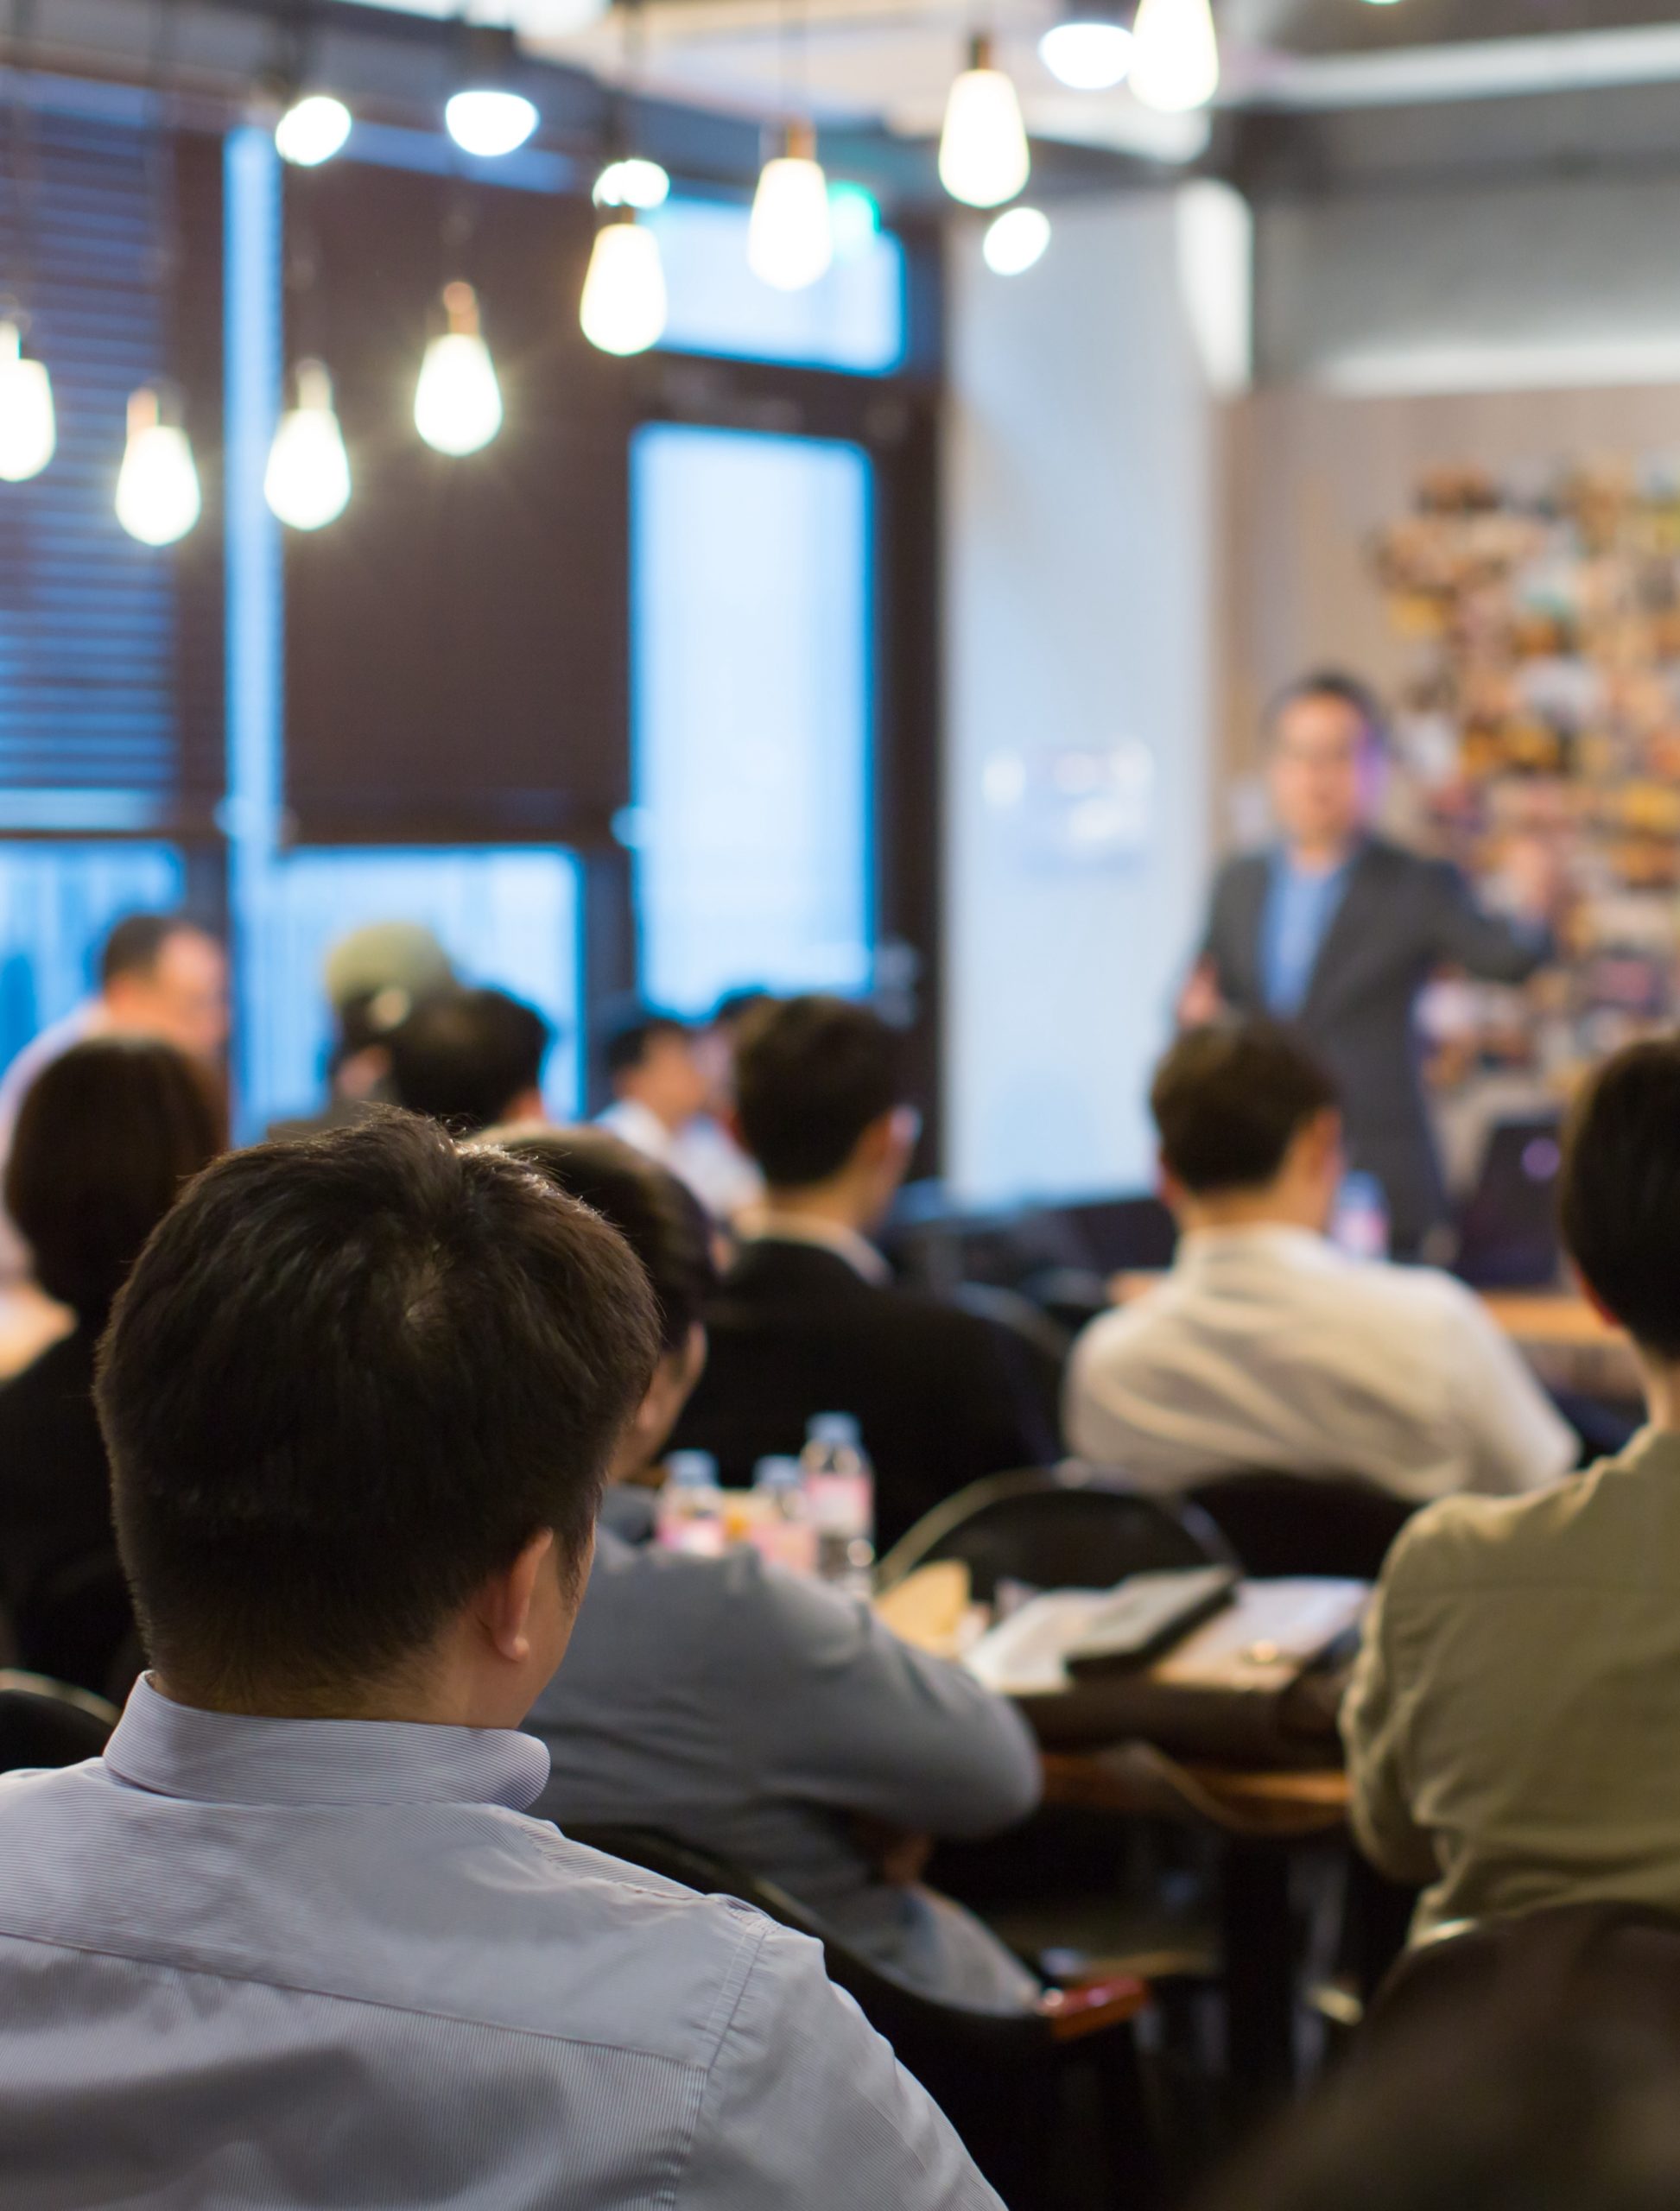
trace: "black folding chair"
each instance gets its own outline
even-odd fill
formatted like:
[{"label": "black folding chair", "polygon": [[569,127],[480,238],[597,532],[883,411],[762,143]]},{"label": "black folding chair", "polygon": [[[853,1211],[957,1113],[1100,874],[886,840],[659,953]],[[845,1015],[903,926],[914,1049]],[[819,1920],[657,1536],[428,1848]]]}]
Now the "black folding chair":
[{"label": "black folding chair", "polygon": [[118,1719],[117,1710],[103,1698],[69,1685],[22,1671],[0,1669],[0,1771],[68,1766],[100,1755]]},{"label": "black folding chair", "polygon": [[[943,2003],[907,1988],[826,1929],[815,1916],[775,1884],[656,1830],[624,1826],[567,1827],[569,1839],[700,1891],[734,1897],[822,1944],[829,1977],[855,1999],[867,2019],[942,2108],[974,2158],[1012,2211],[1064,2211],[1074,2203],[1100,2199],[1126,2211],[1157,2200],[1160,2169],[1133,2024],[1149,2000],[1146,1985],[1130,1975],[1073,1992],[1047,1991],[1034,2010],[1001,2015]],[[1093,2187],[1092,2158],[1103,2165],[1106,2187]]]},{"label": "black folding chair", "polygon": [[928,1514],[890,1551],[878,1568],[879,1587],[889,1589],[923,1565],[954,1559],[968,1565],[976,1600],[992,1602],[1000,1581],[1014,1581],[1039,1588],[1106,1587],[1135,1572],[1236,1563],[1235,1555],[1214,1524],[1194,1505],[1165,1502],[1132,1489],[1116,1471],[1068,1460],[1051,1467],[992,1476],[971,1485]]},{"label": "black folding chair", "polygon": [[1284,1472],[1260,1471],[1225,1474],[1206,1479],[1189,1491],[1189,1501],[1218,1527],[1249,1577],[1322,1576],[1374,1581],[1394,1541],[1417,1508],[1370,1483],[1347,1477],[1310,1477]]}]

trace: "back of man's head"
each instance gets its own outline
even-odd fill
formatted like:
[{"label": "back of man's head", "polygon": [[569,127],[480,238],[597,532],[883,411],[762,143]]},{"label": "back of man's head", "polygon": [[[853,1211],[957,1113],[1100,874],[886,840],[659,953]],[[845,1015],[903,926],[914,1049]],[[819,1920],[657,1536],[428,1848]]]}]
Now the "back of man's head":
[{"label": "back of man's head", "polygon": [[165,946],[175,934],[196,931],[196,926],[181,913],[142,911],[127,915],[115,923],[105,938],[100,953],[98,979],[102,989],[109,989],[113,983],[132,978],[146,979],[155,973]]},{"label": "back of man's head", "polygon": [[1578,1099],[1566,1131],[1560,1198],[1564,1240],[1594,1293],[1640,1346],[1666,1362],[1680,1361],[1680,1039],[1634,1043],[1599,1068]]},{"label": "back of man's head", "polygon": [[896,1033],[871,1009],[837,998],[809,995],[770,1004],[748,1023],[736,1063],[737,1114],[743,1140],[772,1188],[797,1189],[827,1182],[846,1169],[865,1131],[904,1101],[898,1042]]},{"label": "back of man's head", "polygon": [[355,1127],[301,1144],[262,1145],[226,1158],[200,1176],[150,1239],[115,1309],[97,1384],[120,1544],[149,1652],[171,1691],[189,1701],[257,1711],[353,1710],[359,1695],[421,1663],[475,1591],[552,1529],[562,1571],[574,1577],[585,1561],[609,1458],[654,1371],[659,1332],[646,1277],[622,1239],[595,1215],[498,1150],[459,1149],[432,1123],[389,1110]]},{"label": "back of man's head", "polygon": [[535,1009],[499,989],[476,988],[447,991],[421,1003],[388,1038],[393,1094],[402,1106],[437,1119],[462,1134],[477,1131],[508,1118],[539,1095],[543,1060],[553,1036],[547,1022]]},{"label": "back of man's head", "polygon": [[1296,1136],[1336,1105],[1336,1086],[1309,1050],[1287,1029],[1274,1023],[1251,1019],[1191,1029],[1178,1038],[1157,1068],[1150,1096],[1163,1167],[1184,1189],[1197,1197],[1263,1189],[1278,1178]]}]

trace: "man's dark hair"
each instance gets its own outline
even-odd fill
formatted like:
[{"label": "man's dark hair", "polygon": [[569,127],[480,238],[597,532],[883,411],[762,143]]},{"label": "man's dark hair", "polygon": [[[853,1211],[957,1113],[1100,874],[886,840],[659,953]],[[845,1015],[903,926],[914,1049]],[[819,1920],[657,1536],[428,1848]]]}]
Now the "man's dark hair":
[{"label": "man's dark hair", "polygon": [[774,994],[761,985],[731,990],[718,999],[707,1019],[707,1026],[736,1037],[775,1003]]},{"label": "man's dark hair", "polygon": [[149,977],[155,972],[165,947],[176,934],[201,933],[199,924],[180,912],[135,912],[116,922],[105,940],[99,957],[98,979],[102,989],[123,976]]},{"label": "man's dark hair", "polygon": [[538,1010],[499,989],[475,988],[443,992],[418,1005],[386,1039],[390,1055],[392,1091],[397,1104],[443,1122],[457,1133],[474,1133],[502,1119],[519,1096],[537,1087],[553,1031]]},{"label": "man's dark hair", "polygon": [[691,1036],[688,1024],[676,1017],[664,1012],[639,1009],[607,1027],[600,1045],[600,1061],[603,1074],[609,1082],[643,1065],[654,1044],[662,1037],[673,1037],[686,1041]]},{"label": "man's dark hair", "polygon": [[1277,1023],[1255,1018],[1192,1029],[1179,1037],[1157,1066],[1150,1096],[1163,1165],[1194,1195],[1262,1188],[1277,1177],[1294,1137],[1309,1121],[1337,1104],[1337,1089],[1329,1075],[1295,1034]]},{"label": "man's dark hair", "polygon": [[648,1275],[659,1312],[662,1350],[682,1350],[719,1285],[711,1224],[699,1202],[676,1176],[602,1129],[539,1130],[506,1138],[501,1148],[544,1175],[561,1191],[590,1207],[624,1237]]},{"label": "man's dark hair", "polygon": [[581,1569],[612,1449],[647,1387],[657,1353],[656,1318],[643,1271],[615,1230],[499,1150],[457,1147],[433,1121],[383,1108],[352,1129],[232,1154],[201,1175],[152,1236],[119,1299],[103,1346],[96,1397],[111,1464],[117,1536],[149,1652],[168,1682],[199,1701],[259,1710],[339,1709],[428,1650],[451,1616],[543,1530],[554,1530],[562,1572]]},{"label": "man's dark hair", "polygon": [[219,1080],[206,1067],[161,1041],[108,1036],[82,1042],[41,1069],[22,1100],[5,1173],[5,1206],[32,1249],[37,1278],[47,1293],[73,1308],[85,1327],[102,1327],[112,1301],[152,1230],[174,1202],[183,1185],[226,1148],[226,1103]]},{"label": "man's dark hair", "polygon": [[898,1039],[879,1016],[865,1006],[832,997],[807,995],[770,1004],[751,1021],[740,1045],[736,1065],[737,1115],[746,1147],[772,1187],[796,1188],[825,1181],[844,1167],[867,1128],[904,1100]]},{"label": "man's dark hair", "polygon": [[1290,706],[1306,699],[1332,698],[1353,709],[1360,718],[1368,741],[1385,751],[1390,743],[1386,714],[1378,694],[1373,687],[1352,674],[1332,668],[1321,668],[1309,672],[1288,683],[1269,703],[1263,718],[1263,726],[1268,743],[1275,738],[1280,718]]},{"label": "man's dark hair", "polygon": [[1680,1359],[1680,1038],[1632,1044],[1611,1058],[1588,1080],[1570,1115],[1564,1137],[1559,1201],[1567,1247],[1592,1289],[1639,1344],[1670,1360]]}]

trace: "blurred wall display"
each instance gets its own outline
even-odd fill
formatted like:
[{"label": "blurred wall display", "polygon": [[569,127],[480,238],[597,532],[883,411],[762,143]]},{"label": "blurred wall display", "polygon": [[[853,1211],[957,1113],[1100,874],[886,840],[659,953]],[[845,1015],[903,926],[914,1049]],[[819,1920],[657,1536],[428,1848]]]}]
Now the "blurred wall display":
[{"label": "blurred wall display", "polygon": [[1562,877],[1559,965],[1523,993],[1452,983],[1436,991],[1427,1011],[1437,1050],[1433,1073],[1442,1088],[1518,1072],[1564,1089],[1581,1064],[1680,1013],[1680,457],[1642,461],[1584,460],[1540,469],[1441,465],[1422,472],[1411,512],[1373,532],[1367,560],[1405,671],[1392,688],[1397,745],[1426,838],[1460,861],[1496,906],[1524,871],[1555,867]]}]

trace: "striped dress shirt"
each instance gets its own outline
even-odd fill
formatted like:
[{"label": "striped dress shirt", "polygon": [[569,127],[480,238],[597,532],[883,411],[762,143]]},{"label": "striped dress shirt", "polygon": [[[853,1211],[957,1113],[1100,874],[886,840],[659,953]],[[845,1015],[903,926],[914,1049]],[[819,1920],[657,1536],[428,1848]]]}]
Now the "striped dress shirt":
[{"label": "striped dress shirt", "polygon": [[731,1901],[702,1897],[581,1848],[524,1812],[548,1781],[548,1754],[526,1734],[415,1725],[238,1718],[174,1705],[142,1680],[102,1760],[0,1780],[0,2168],[8,2211],[85,2207],[477,2207],[479,2211],[760,2211],[996,2210],[996,2202],[940,2113],[825,1974],[818,1947]]}]

